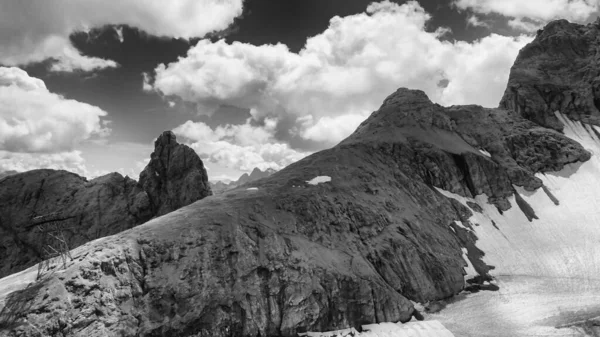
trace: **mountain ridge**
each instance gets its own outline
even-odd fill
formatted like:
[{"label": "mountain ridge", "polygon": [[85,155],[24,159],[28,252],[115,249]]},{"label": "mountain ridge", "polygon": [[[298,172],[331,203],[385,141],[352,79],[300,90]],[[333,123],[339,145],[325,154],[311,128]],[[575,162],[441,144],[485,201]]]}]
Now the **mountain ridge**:
[{"label": "mountain ridge", "polygon": [[[32,219],[37,216],[60,212],[67,217],[72,217],[67,227],[74,227],[65,233],[69,246],[73,248],[103,236],[115,234],[202,198],[211,193],[203,163],[191,148],[177,143],[172,132],[167,131],[157,138],[155,150],[149,163],[143,172],[139,183],[132,179],[115,172],[89,180],[74,173],[62,170],[42,169],[13,174],[0,180],[0,253],[0,276],[5,276],[23,269],[40,261],[43,247],[38,247],[43,234],[37,232],[30,227]],[[159,163],[163,164],[170,169],[162,170]],[[173,189],[180,191],[176,196]],[[190,190],[182,189],[182,185]]]},{"label": "mountain ridge", "polygon": [[[598,141],[597,130],[552,111],[554,105],[527,98],[529,88],[535,91],[534,78],[523,77],[524,57],[544,59],[543,48],[524,49],[512,69],[508,87],[517,89],[519,97],[503,99],[502,108],[491,109],[473,105],[445,107],[432,103],[422,91],[399,88],[347,138],[331,149],[317,152],[267,177],[201,200],[126,231],[85,244],[73,251],[74,259],[64,272],[53,274],[30,290],[15,291],[7,297],[5,308],[16,308],[16,318],[7,329],[13,335],[59,334],[68,335],[179,336],[290,336],[309,331],[328,331],[382,322],[403,322],[422,317],[418,304],[448,299],[465,290],[503,289],[493,273],[547,272],[549,278],[564,281],[574,264],[588,265],[578,255],[569,263],[553,263],[548,270],[548,260],[555,258],[554,245],[544,245],[548,233],[542,215],[561,219],[550,227],[558,234],[550,243],[560,244],[558,252],[591,249],[560,240],[566,231],[582,235],[582,241],[594,233],[579,217],[575,223],[563,228],[562,204],[581,206],[559,190],[563,180],[577,176],[582,191],[589,176],[593,176],[600,151],[589,143]],[[544,37],[564,34],[584,34],[595,29],[560,23],[551,23],[532,44],[556,41]],[[495,326],[511,333],[517,331],[502,324],[513,323],[524,311],[513,311]],[[523,233],[542,240],[530,251]],[[588,77],[581,77],[581,86],[588,85]],[[526,267],[509,265],[520,260]],[[473,312],[459,317],[467,321]],[[592,120],[593,113],[580,120]],[[548,64],[533,60],[543,68]],[[316,177],[327,177],[312,184]]]}]

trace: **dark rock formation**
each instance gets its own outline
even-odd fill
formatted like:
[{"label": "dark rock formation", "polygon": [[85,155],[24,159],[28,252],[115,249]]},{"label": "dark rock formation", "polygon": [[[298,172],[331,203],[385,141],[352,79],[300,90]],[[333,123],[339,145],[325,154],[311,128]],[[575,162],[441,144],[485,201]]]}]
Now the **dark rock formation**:
[{"label": "dark rock formation", "polygon": [[515,110],[526,118],[540,125],[562,131],[562,125],[552,112],[559,111],[573,119],[600,126],[600,20],[584,26],[563,20],[550,22],[538,35],[535,40],[521,50],[511,70],[508,85],[499,107]]},{"label": "dark rock formation", "polygon": [[61,211],[64,217],[73,217],[67,222],[65,227],[72,228],[66,231],[66,238],[72,248],[100,237],[117,233],[149,220],[153,216],[147,195],[132,179],[114,173],[88,181],[84,178],[66,171],[44,170],[34,170],[6,177],[0,185],[0,277],[13,273],[40,261],[43,248],[40,241],[41,234],[35,231],[31,221],[33,217]]},{"label": "dark rock formation", "polygon": [[41,236],[32,225],[32,219],[37,216],[58,212],[69,219],[64,226],[70,228],[66,233],[67,244],[72,248],[95,239],[120,232],[145,222],[155,216],[164,214],[198,200],[210,194],[206,174],[202,162],[195,152],[185,145],[177,145],[171,132],[165,132],[156,142],[156,148],[149,164],[144,171],[139,185],[135,180],[113,173],[88,181],[84,178],[70,172],[50,170],[36,170],[15,174],[0,180],[0,277],[19,271],[40,261],[42,253]]},{"label": "dark rock formation", "polygon": [[147,192],[157,216],[162,215],[201,199],[212,194],[204,164],[192,148],[177,142],[174,134],[170,131],[165,131],[155,142],[155,149],[151,156],[150,162],[141,173],[139,182],[142,188]]},{"label": "dark rock formation", "polygon": [[6,171],[0,172],[0,180],[2,180],[4,178],[18,173],[18,172],[13,170],[10,170]]},{"label": "dark rock formation", "polygon": [[[399,89],[348,138],[335,147],[312,155],[264,179],[193,204],[111,237],[90,243],[74,252],[76,260],[63,273],[50,276],[33,291],[13,293],[6,301],[7,307],[25,301],[29,306],[16,314],[19,318],[6,331],[23,337],[35,334],[149,336],[293,336],[302,331],[325,331],[381,321],[405,321],[418,314],[409,300],[423,302],[445,299],[465,288],[463,247],[479,276],[468,281],[475,285],[488,279],[490,267],[482,262],[475,235],[454,222],[461,221],[466,228],[471,211],[439,193],[434,186],[468,197],[485,192],[500,210],[510,207],[505,198],[515,192],[513,184],[534,190],[542,185],[533,173],[560,168],[567,163],[590,158],[581,146],[553,130],[545,129],[511,111],[470,106],[445,108],[430,102],[423,92]],[[332,181],[315,185],[306,183],[317,176],[329,176]],[[527,150],[534,145],[540,153]]]}]

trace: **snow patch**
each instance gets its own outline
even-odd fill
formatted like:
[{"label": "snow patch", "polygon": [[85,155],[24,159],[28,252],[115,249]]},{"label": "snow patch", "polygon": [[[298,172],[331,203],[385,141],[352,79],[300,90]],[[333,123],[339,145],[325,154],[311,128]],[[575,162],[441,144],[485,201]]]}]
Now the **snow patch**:
[{"label": "snow patch", "polygon": [[485,150],[481,149],[479,149],[479,152],[484,155],[491,158],[491,154]]},{"label": "snow patch", "polygon": [[256,187],[250,187],[252,188],[247,188],[248,191],[258,191],[258,188]]},{"label": "snow patch", "polygon": [[7,295],[15,291],[21,290],[26,288],[30,284],[36,281],[38,266],[37,264],[29,268],[20,272],[10,275],[0,279],[0,314],[4,306]]},{"label": "snow patch", "polygon": [[353,328],[328,332],[311,332],[298,334],[301,336],[314,337],[395,337],[454,337],[454,335],[439,322],[435,320],[427,321],[400,323],[384,323],[365,325],[362,326],[364,332],[360,333]]},{"label": "snow patch", "polygon": [[331,177],[327,176],[317,176],[311,180],[306,182],[311,185],[317,185],[321,183],[331,182]]},{"label": "snow patch", "polygon": [[566,136],[578,142],[592,154],[592,158],[586,162],[566,165],[562,171],[536,175],[554,197],[560,201],[557,205],[542,188],[531,192],[515,186],[516,191],[531,207],[539,219],[530,222],[517,204],[514,196],[508,198],[512,208],[500,214],[495,206],[490,204],[486,195],[479,195],[472,199],[438,189],[444,195],[457,200],[467,207],[467,201],[478,203],[484,209],[482,213],[474,212],[469,222],[480,224],[472,229],[478,239],[475,243],[485,254],[482,261],[496,267],[488,273],[496,278],[499,291],[494,292],[486,291],[467,295],[466,299],[450,304],[439,313],[426,316],[439,320],[452,332],[461,336],[497,336],[500,330],[504,336],[582,336],[573,329],[555,329],[564,319],[565,312],[576,318],[600,312],[600,206],[600,140],[595,133],[600,128],[573,121],[557,111],[556,116],[565,126],[563,132]]}]

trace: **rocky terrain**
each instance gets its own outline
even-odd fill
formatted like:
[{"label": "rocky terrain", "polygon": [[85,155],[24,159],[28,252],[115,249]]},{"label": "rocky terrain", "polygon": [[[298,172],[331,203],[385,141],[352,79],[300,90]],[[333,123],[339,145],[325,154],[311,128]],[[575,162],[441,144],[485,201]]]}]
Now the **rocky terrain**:
[{"label": "rocky terrain", "polygon": [[[585,42],[597,38],[597,25],[579,26],[560,21],[551,23],[518,56],[500,109],[488,109],[473,105],[445,107],[432,103],[422,91],[400,88],[394,93],[349,137],[333,148],[311,155],[265,178],[202,200],[118,234],[88,243],[73,251],[74,259],[65,271],[57,272],[29,287],[6,296],[3,312],[3,333],[10,336],[56,335],[71,336],[291,336],[308,331],[331,331],[373,323],[402,321],[423,318],[413,303],[447,299],[467,288],[474,290],[489,289],[495,265],[488,265],[478,239],[476,218],[499,240],[503,234],[493,219],[524,219],[510,239],[528,240],[518,233],[530,233],[538,216],[528,200],[539,193],[559,205],[546,183],[553,182],[541,174],[578,168],[589,162],[592,154],[578,142],[560,132],[564,129],[550,97],[577,97],[575,105],[589,107],[576,117],[576,109],[563,112],[574,119],[594,122],[592,69],[586,77],[563,77],[562,67],[595,67],[592,52],[600,43]],[[146,179],[164,172],[158,162]],[[493,256],[511,255],[510,251],[500,248]],[[498,240],[486,240],[486,248]],[[478,201],[485,194],[486,203]]]},{"label": "rocky terrain", "polygon": [[565,20],[558,20],[550,23],[543,29],[539,31],[536,39],[521,50],[511,70],[509,83],[499,106],[519,112],[522,116],[543,126],[561,130],[563,126],[554,115],[554,111],[560,111],[571,119],[600,126],[600,20],[588,25],[572,24]]},{"label": "rocky terrain", "polygon": [[41,251],[40,233],[36,231],[32,221],[33,217],[59,212],[62,218],[69,218],[65,222],[67,241],[72,248],[101,237],[118,233],[147,221],[157,215],[164,214],[203,198],[211,193],[207,183],[207,175],[200,158],[187,146],[177,144],[172,132],[166,132],[157,139],[151,161],[143,172],[139,183],[118,173],[113,173],[90,180],[69,172],[53,170],[36,170],[10,175],[0,181],[0,277],[19,271],[40,261]]},{"label": "rocky terrain", "polygon": [[9,171],[0,172],[0,180],[11,175],[17,174],[18,172],[13,170],[9,170]]},{"label": "rocky terrain", "polygon": [[[468,281],[477,284],[490,279],[488,272],[492,267],[485,264],[475,238],[469,231],[471,210],[437,192],[434,186],[468,197],[485,192],[500,211],[510,208],[507,198],[515,193],[514,184],[532,190],[543,186],[533,173],[559,169],[568,163],[588,160],[591,155],[578,144],[554,130],[543,128],[511,111],[470,106],[445,108],[432,103],[422,91],[399,89],[350,136],[336,147],[312,155],[264,179],[200,201],[112,237],[93,242],[81,248],[75,262],[65,272],[48,278],[35,292],[13,293],[6,305],[25,300],[32,305],[26,312],[28,324],[12,323],[14,333],[33,334],[32,325],[50,334],[79,335],[86,334],[121,335],[291,336],[304,331],[324,331],[375,322],[408,320],[418,314],[411,303],[448,298],[465,288],[463,250],[478,274]],[[329,176],[331,181],[314,185],[306,182],[318,176]]]},{"label": "rocky terrain", "polygon": [[244,173],[238,180],[229,182],[218,181],[209,183],[214,194],[219,194],[225,191],[259,179],[265,178],[271,175],[276,172],[274,169],[267,169],[263,171],[258,168],[254,168],[250,174]]}]

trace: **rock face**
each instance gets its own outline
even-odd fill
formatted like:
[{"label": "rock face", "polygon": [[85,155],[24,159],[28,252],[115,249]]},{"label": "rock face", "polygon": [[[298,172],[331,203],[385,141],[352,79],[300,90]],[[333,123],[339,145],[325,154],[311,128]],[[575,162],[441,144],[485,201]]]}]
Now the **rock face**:
[{"label": "rock face", "polygon": [[[169,133],[164,133],[156,142],[156,148],[149,165],[144,171],[140,183],[116,173],[112,173],[89,181],[82,177],[66,171],[44,170],[36,170],[15,174],[0,180],[0,277],[19,271],[38,262],[42,253],[41,236],[32,225],[32,219],[37,216],[58,212],[69,220],[65,222],[65,226],[70,228],[66,233],[66,239],[71,248],[75,247],[95,239],[120,232],[145,222],[157,215],[164,214],[191,203],[210,194],[210,189],[206,188],[208,182],[201,160],[190,148],[176,143]],[[156,179],[149,179],[147,175],[152,175]]]},{"label": "rock face", "polygon": [[565,20],[558,20],[550,23],[539,32],[535,40],[521,50],[511,70],[508,85],[500,104],[501,107],[519,112],[522,116],[543,126],[562,131],[562,125],[553,113],[558,110],[572,119],[600,126],[600,20],[585,26],[571,23]]},{"label": "rock face", "polygon": [[[589,160],[590,153],[555,130],[544,128],[512,111],[471,106],[442,107],[431,102],[422,91],[399,89],[350,136],[336,147],[313,154],[264,179],[193,204],[116,235],[84,245],[74,252],[75,260],[64,273],[52,275],[31,290],[12,293],[6,300],[6,307],[15,308],[7,334],[27,336],[37,334],[72,336],[293,336],[302,331],[326,331],[388,321],[406,321],[418,315],[410,301],[426,302],[450,297],[465,288],[464,252],[478,275],[466,281],[478,284],[490,279],[488,272],[492,267],[485,264],[468,220],[472,212],[464,205],[439,193],[436,187],[464,196],[486,193],[501,212],[511,206],[506,198],[515,193],[515,185],[531,190],[543,186],[533,173],[559,169],[568,163]],[[316,185],[306,183],[319,175],[331,179]],[[29,303],[25,309],[18,303]]]},{"label": "rock face", "polygon": [[155,142],[155,149],[151,156],[150,162],[140,174],[140,185],[147,192],[157,217],[201,199],[212,194],[206,170],[203,163],[194,150],[185,145],[178,143],[174,134],[170,131],[165,131]]},{"label": "rock face", "polygon": [[5,276],[38,262],[42,253],[40,234],[33,230],[31,219],[36,216],[60,211],[64,217],[74,217],[68,221],[66,227],[75,227],[66,232],[66,238],[72,248],[100,237],[123,231],[148,220],[153,216],[148,197],[144,191],[138,187],[135,181],[116,173],[111,174],[88,181],[84,178],[66,171],[44,170],[34,170],[7,177],[0,183],[0,259],[0,275]]},{"label": "rock face", "polygon": [[17,174],[19,172],[11,170],[10,170],[8,171],[0,172],[0,180],[11,175]]}]

